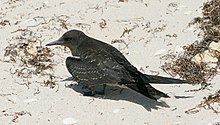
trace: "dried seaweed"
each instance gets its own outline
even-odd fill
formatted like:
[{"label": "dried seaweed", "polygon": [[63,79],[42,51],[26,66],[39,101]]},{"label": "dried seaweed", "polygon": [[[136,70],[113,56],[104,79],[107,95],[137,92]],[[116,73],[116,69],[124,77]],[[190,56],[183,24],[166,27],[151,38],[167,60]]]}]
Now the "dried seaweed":
[{"label": "dried seaweed", "polygon": [[0,26],[3,26],[10,25],[12,24],[8,21],[10,20],[4,20],[0,21]]},{"label": "dried seaweed", "polygon": [[[45,75],[44,71],[49,69],[52,70],[52,66],[51,62],[53,61],[51,57],[55,54],[48,48],[40,45],[38,45],[42,43],[41,37],[35,36],[37,35],[28,29],[19,29],[11,33],[21,33],[17,36],[15,37],[10,41],[14,40],[18,41],[18,43],[10,44],[5,48],[5,51],[4,56],[10,58],[8,60],[4,60],[4,62],[14,63],[19,64],[19,65],[20,66],[10,70],[11,74],[17,75],[17,76],[21,78],[27,82],[26,85],[29,85],[30,83],[28,80],[32,78],[33,75]],[[46,73],[47,75],[52,76],[54,75],[50,73]],[[52,83],[52,82],[53,81],[49,82]]]},{"label": "dried seaweed", "polygon": [[15,123],[17,123],[19,118],[20,117],[26,115],[32,116],[33,115],[29,112],[25,111],[16,112],[12,113],[7,113],[7,111],[5,110],[2,111],[4,117],[5,116],[12,116],[13,118],[11,121]]},{"label": "dried seaweed", "polygon": [[202,98],[205,99],[198,105],[197,106],[186,111],[184,112],[188,114],[193,114],[199,112],[200,109],[203,108],[208,110],[212,110],[213,112],[217,114],[220,113],[220,110],[216,107],[219,106],[220,106],[220,91],[219,89],[216,93],[212,94],[207,97]]},{"label": "dried seaweed", "polygon": [[128,0],[120,0],[117,2],[128,2]]},{"label": "dried seaweed", "polygon": [[[177,55],[167,54],[169,55],[162,57],[166,59],[169,59],[169,62],[166,62],[162,67],[163,70],[167,73],[173,76],[179,75],[182,79],[186,79],[191,81],[195,84],[200,84],[202,85],[200,89],[194,90],[189,90],[192,91],[197,91],[202,90],[208,86],[210,85],[209,81],[213,79],[216,75],[220,66],[220,51],[211,49],[210,45],[213,43],[219,43],[220,39],[220,0],[211,0],[213,1],[206,2],[203,7],[202,12],[203,10],[203,17],[200,17],[194,18],[194,20],[188,24],[191,26],[195,24],[197,24],[202,31],[203,39],[200,41],[196,41],[190,45],[183,47],[184,51],[184,53]],[[186,111],[185,112],[185,113],[190,114],[196,113],[200,111],[201,108],[208,109],[212,110],[215,113],[220,113],[218,109],[220,105],[220,90],[214,94],[207,96],[209,97],[204,97],[204,99],[200,104],[193,108]],[[196,62],[194,60],[196,56],[204,54],[206,52],[208,52],[213,58],[217,59],[217,62],[214,62],[210,63],[201,61],[200,63]],[[200,57],[198,58],[202,58],[204,57]],[[215,64],[214,66],[212,65]]]},{"label": "dried seaweed", "polygon": [[120,38],[125,37],[123,36],[127,33],[128,34],[133,30],[131,29],[125,28],[121,36],[120,37]]},{"label": "dried seaweed", "polygon": [[[167,61],[163,66],[162,64],[162,69],[167,73],[173,76],[179,75],[182,79],[184,79],[192,81],[192,83],[197,84],[208,85],[208,81],[210,81],[217,73],[217,69],[219,68],[220,60],[220,56],[218,51],[213,52],[212,50],[208,49],[211,47],[209,47],[210,43],[214,42],[218,42],[220,39],[220,20],[219,16],[220,12],[219,5],[220,7],[220,1],[218,0],[214,0],[204,4],[203,9],[203,17],[199,17],[195,18],[192,22],[189,23],[189,26],[196,24],[199,24],[199,27],[202,29],[203,33],[203,39],[200,41],[196,41],[190,45],[186,46],[183,47],[184,51],[184,53],[180,55],[176,56],[169,61]],[[206,62],[196,63],[193,59],[197,54],[201,54],[208,50],[208,51],[212,51],[211,53],[215,56],[212,56],[218,59],[217,65],[214,67],[209,66]]]},{"label": "dried seaweed", "polygon": [[107,21],[104,19],[100,19],[102,20],[99,24],[100,28],[103,29],[107,27]]},{"label": "dried seaweed", "polygon": [[23,111],[19,111],[21,112],[15,112],[13,117],[14,117],[12,120],[12,122],[18,122],[18,118],[21,116],[28,114],[30,116],[32,116],[31,113]]},{"label": "dried seaweed", "polygon": [[127,43],[122,39],[114,39],[116,40],[112,40],[111,43],[112,44],[118,43],[123,44],[127,47],[125,48],[128,48],[128,43]]},{"label": "dried seaweed", "polygon": [[[40,45],[37,45],[40,41],[38,37],[31,35],[34,34],[30,31],[26,30],[18,30],[15,32],[20,31],[21,33],[22,34],[14,39],[21,41],[23,41],[16,44],[10,44],[5,48],[5,52],[4,56],[10,56],[10,60],[8,61],[15,61],[18,59],[22,62],[21,66],[25,66],[27,67],[32,66],[36,67],[36,71],[41,72],[41,71],[51,67],[50,65],[45,65],[44,62],[49,62],[53,61],[49,58],[52,57],[54,55],[49,48],[44,47]],[[27,38],[26,39],[24,34],[28,33],[26,32],[28,31],[30,36]],[[25,32],[27,33],[24,33]]]},{"label": "dried seaweed", "polygon": [[68,30],[67,24],[68,26],[67,21],[69,18],[69,16],[64,15],[56,16],[55,14],[55,17],[57,20],[58,23],[59,21],[61,28],[66,29]]},{"label": "dried seaweed", "polygon": [[201,27],[203,30],[205,34],[205,37],[209,37],[214,38],[219,40],[220,38],[220,31],[219,27],[220,23],[220,19],[219,14],[220,14],[220,10],[219,5],[220,7],[220,1],[218,0],[213,0],[211,1],[210,1],[204,4],[203,9],[203,22],[201,23]]},{"label": "dried seaweed", "polygon": [[16,3],[17,2],[22,0],[8,0],[7,3],[10,4]]},{"label": "dried seaweed", "polygon": [[[41,35],[44,30],[51,30],[60,32],[60,31],[64,29],[67,30],[70,25],[68,22],[69,16],[63,15],[55,16],[57,15],[55,15],[50,18],[46,18],[41,16],[37,16],[27,20],[27,23],[30,19],[30,21],[35,22],[28,25],[27,24],[26,28],[20,28],[16,30],[11,32],[12,36],[14,36],[10,39],[7,39],[7,40],[9,44],[5,49],[4,57],[6,57],[1,61],[5,62],[12,63],[14,67],[10,70],[11,74],[15,75],[22,79],[24,81],[23,83],[17,82],[15,82],[21,85],[25,85],[28,87],[29,84],[31,84],[31,81],[35,81],[33,78],[35,78],[32,76],[37,76],[45,79],[36,81],[37,82],[42,83],[41,85],[45,86],[49,86],[50,88],[54,88],[56,84],[55,85],[55,80],[56,76],[54,76],[53,70],[53,66],[52,62],[54,62],[53,58],[52,58],[55,54],[49,48],[42,46],[42,41],[43,43],[44,39]],[[9,25],[11,23],[6,20],[1,22],[0,24]],[[19,20],[13,25],[19,25],[20,21]]]},{"label": "dried seaweed", "polygon": [[53,88],[58,84],[55,83],[55,79],[56,77],[52,75],[50,75],[49,78],[50,79],[44,80],[43,85],[46,86],[50,86],[48,87]]},{"label": "dried seaweed", "polygon": [[[177,57],[173,57],[176,59],[172,59],[172,61],[167,63],[167,61],[163,66],[162,64],[162,69],[167,73],[173,77],[177,75],[181,77],[179,78],[186,79],[192,81],[192,83],[197,84],[203,84],[201,85],[207,84],[207,80],[208,81],[214,77],[217,73],[217,68],[215,67],[210,67],[205,63],[202,62],[199,64],[193,61],[192,60],[193,56],[199,53],[197,52],[202,50],[200,49],[198,49],[198,51],[191,49],[190,48],[194,46],[194,44],[190,45],[192,46],[187,47],[188,50],[185,52],[185,56]],[[198,46],[196,46],[196,48],[201,48]]]}]

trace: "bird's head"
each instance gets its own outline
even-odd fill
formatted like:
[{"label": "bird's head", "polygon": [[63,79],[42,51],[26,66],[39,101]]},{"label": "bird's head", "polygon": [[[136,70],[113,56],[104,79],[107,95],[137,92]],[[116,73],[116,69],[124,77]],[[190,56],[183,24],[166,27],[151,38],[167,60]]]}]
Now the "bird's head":
[{"label": "bird's head", "polygon": [[47,44],[46,45],[46,46],[59,45],[65,46],[70,48],[71,50],[75,48],[86,38],[88,37],[82,32],[78,30],[71,30],[69,31],[68,31],[61,36],[58,40],[51,42]]}]

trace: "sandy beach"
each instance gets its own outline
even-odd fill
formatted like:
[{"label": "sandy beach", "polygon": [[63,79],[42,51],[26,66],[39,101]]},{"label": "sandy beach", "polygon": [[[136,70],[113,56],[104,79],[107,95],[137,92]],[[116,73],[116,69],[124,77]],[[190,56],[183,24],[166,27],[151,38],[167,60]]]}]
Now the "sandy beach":
[{"label": "sandy beach", "polygon": [[[211,82],[212,87],[200,91],[188,92],[187,91],[200,88],[200,85],[178,84],[168,84],[164,85],[158,84],[151,84],[156,88],[168,94],[172,98],[160,98],[157,102],[126,88],[122,90],[118,87],[107,87],[107,94],[103,97],[86,97],[77,91],[76,81],[65,80],[71,76],[66,69],[65,62],[66,57],[70,56],[69,49],[62,47],[52,47],[46,49],[45,44],[57,39],[65,32],[72,29],[77,29],[82,31],[89,36],[103,41],[112,45],[121,51],[131,63],[144,73],[154,75],[159,75],[168,77],[172,77],[163,71],[161,67],[165,62],[160,58],[169,53],[179,53],[183,52],[183,46],[191,44],[196,40],[200,40],[203,38],[197,35],[202,31],[196,25],[190,26],[188,25],[194,18],[202,15],[202,6],[206,0],[196,0],[192,1],[180,0],[99,0],[61,0],[57,1],[49,0],[40,0],[36,1],[28,0],[0,0],[0,52],[1,50],[0,59],[1,70],[0,85],[0,125],[215,125],[220,124],[220,116],[211,110],[207,110],[203,108],[196,108],[195,112],[186,113],[186,111],[195,107],[200,104],[204,97],[214,93],[220,88],[219,82],[220,78],[218,73]],[[43,53],[43,63],[31,64],[33,57],[38,56]],[[30,55],[25,52],[22,47],[24,47]],[[44,55],[46,51],[48,55]]]}]

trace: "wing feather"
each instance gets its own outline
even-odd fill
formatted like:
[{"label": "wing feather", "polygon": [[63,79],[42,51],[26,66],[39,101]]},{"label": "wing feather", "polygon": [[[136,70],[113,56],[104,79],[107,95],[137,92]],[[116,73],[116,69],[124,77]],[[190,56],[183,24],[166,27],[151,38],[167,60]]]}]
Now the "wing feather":
[{"label": "wing feather", "polygon": [[109,83],[117,83],[121,81],[121,79],[128,79],[132,80],[132,77],[130,76],[128,71],[121,65],[110,55],[106,51],[98,49],[94,50],[95,49],[89,49],[87,50],[82,54],[81,55],[80,59],[71,57],[68,57],[66,60],[66,65],[69,72],[70,72],[77,82],[82,83],[88,85],[102,84]]}]

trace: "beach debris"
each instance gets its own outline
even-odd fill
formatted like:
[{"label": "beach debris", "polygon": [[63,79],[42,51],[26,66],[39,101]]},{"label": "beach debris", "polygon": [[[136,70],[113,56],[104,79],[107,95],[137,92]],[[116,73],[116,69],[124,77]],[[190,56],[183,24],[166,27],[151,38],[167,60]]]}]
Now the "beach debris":
[{"label": "beach debris", "polygon": [[159,56],[166,52],[166,49],[161,49],[157,51],[156,51],[154,55],[155,56]]},{"label": "beach debris", "polygon": [[[28,87],[29,83],[30,84],[34,81],[34,77],[42,77],[36,81],[42,84],[40,85],[46,86],[50,86],[48,87],[53,88],[56,86],[55,81],[56,78],[59,78],[54,75],[53,68],[54,64],[51,62],[54,62],[53,58],[52,58],[55,54],[48,48],[42,45],[44,38],[42,37],[42,33],[46,30],[51,30],[60,31],[63,29],[67,30],[70,24],[66,22],[69,18],[69,17],[65,15],[61,15],[57,16],[55,15],[50,18],[46,18],[44,17],[38,16],[25,20],[21,20],[17,21],[14,25],[18,25],[22,27],[18,29],[11,32],[12,36],[11,39],[7,39],[7,42],[10,44],[5,48],[4,57],[1,61],[3,62],[7,62],[13,64],[13,68],[10,69],[11,74],[15,75],[22,79],[25,83],[18,83],[21,85],[25,85]],[[7,21],[3,21],[7,24],[8,24]],[[37,29],[37,32],[33,32],[36,31],[33,29]],[[25,27],[27,28],[22,28]]]},{"label": "beach debris", "polygon": [[6,110],[2,110],[3,116],[8,117],[8,116],[12,117],[12,120],[11,121],[15,123],[17,123],[19,118],[22,116],[27,115],[31,116],[33,115],[29,112],[25,111],[13,112],[9,112]]},{"label": "beach debris", "polygon": [[11,23],[8,21],[10,20],[1,20],[0,22],[0,26],[4,26],[9,25],[10,27]]},{"label": "beach debris", "polygon": [[100,19],[102,20],[99,24],[101,29],[103,29],[107,27],[107,21],[104,19]]},{"label": "beach debris", "polygon": [[63,119],[63,124],[66,125],[72,125],[77,123],[78,122],[75,118],[71,117],[68,117]]},{"label": "beach debris", "polygon": [[18,112],[15,112],[13,116],[14,118],[13,117],[12,122],[16,122],[14,123],[18,122],[18,118],[21,116],[23,116],[27,114],[30,116],[32,116],[30,112],[22,111]]},{"label": "beach debris", "polygon": [[[173,76],[177,76],[177,75],[181,78],[189,80],[193,82],[193,84],[201,84],[201,88],[196,90],[190,90],[193,91],[197,91],[205,89],[207,86],[212,85],[208,82],[215,77],[218,72],[220,68],[220,27],[219,29],[220,24],[220,20],[219,16],[220,12],[219,6],[220,4],[220,0],[212,0],[205,3],[202,10],[203,12],[203,17],[198,17],[194,19],[190,24],[189,22],[189,27],[193,25],[193,24],[197,24],[202,31],[203,32],[198,34],[199,36],[202,35],[203,39],[200,41],[196,41],[190,45],[184,46],[183,49],[184,51],[178,55],[176,54],[168,54],[161,59],[169,60],[161,67],[165,72]],[[194,114],[199,112],[201,108],[212,110],[215,113],[220,113],[219,107],[220,105],[220,89],[214,94],[212,94],[207,97],[204,97],[201,103],[195,107],[184,112],[190,114]]]},{"label": "beach debris", "polygon": [[185,112],[185,113],[190,114],[194,114],[200,111],[201,108],[208,109],[206,110],[211,110],[215,113],[217,114],[220,113],[219,107],[220,105],[220,91],[219,89],[216,93],[212,94],[207,97],[204,97],[202,102],[198,105],[197,106],[186,111]]},{"label": "beach debris", "polygon": [[19,32],[19,35],[11,39],[19,41],[18,42],[13,44],[9,44],[5,49],[4,57],[5,56],[4,62],[15,63],[20,66],[16,67],[18,68],[12,69],[10,70],[11,74],[14,74],[23,79],[27,80],[27,81],[29,85],[28,79],[31,79],[33,75],[44,75],[48,76],[53,75],[52,73],[42,72],[48,70],[52,70],[52,66],[51,61],[52,63],[52,59],[51,57],[55,54],[48,48],[44,47],[40,44],[42,41],[40,36],[38,36],[34,33],[28,29],[19,29],[11,33],[15,33]]},{"label": "beach debris", "polygon": [[217,73],[220,67],[220,29],[218,28],[220,24],[220,20],[219,15],[220,11],[219,6],[219,0],[211,0],[213,1],[206,2],[203,7],[203,17],[198,17],[193,20],[189,25],[189,27],[194,24],[198,24],[200,28],[201,30],[202,28],[202,33],[198,33],[203,35],[203,39],[200,41],[196,41],[190,45],[184,46],[183,48],[183,52],[182,52],[178,54],[170,54],[170,53],[165,56],[164,55],[161,59],[167,60],[163,66],[162,64],[162,69],[167,73],[174,77],[179,76],[180,78],[192,81],[193,84],[200,84],[203,86],[208,85],[210,80],[212,80]]},{"label": "beach debris", "polygon": [[113,113],[117,113],[121,110],[119,109],[115,109],[114,108]]},{"label": "beach debris", "polygon": [[31,99],[26,99],[22,102],[28,103],[37,102],[38,100],[33,98]]}]

